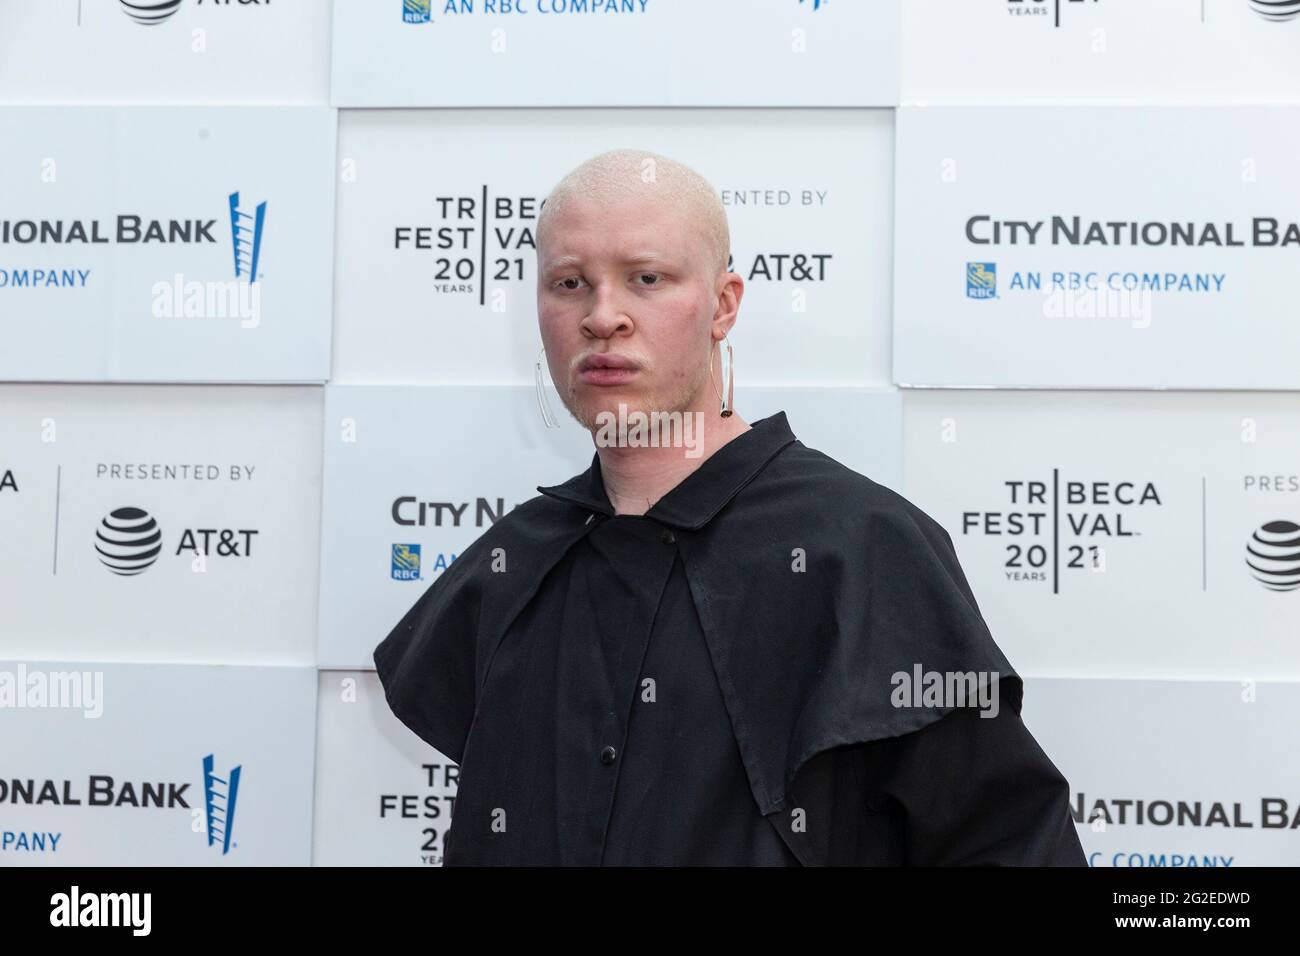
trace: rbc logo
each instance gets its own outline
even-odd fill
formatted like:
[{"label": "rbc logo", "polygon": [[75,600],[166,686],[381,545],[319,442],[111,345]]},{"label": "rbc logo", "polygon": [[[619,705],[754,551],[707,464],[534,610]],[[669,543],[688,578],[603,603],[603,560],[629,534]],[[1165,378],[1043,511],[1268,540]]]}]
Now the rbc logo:
[{"label": "rbc logo", "polygon": [[398,544],[394,543],[392,547],[391,568],[391,575],[393,580],[418,580],[420,575],[421,555],[421,544]]},{"label": "rbc logo", "polygon": [[966,267],[966,293],[969,298],[976,299],[991,299],[996,297],[996,263],[988,262],[967,262]]},{"label": "rbc logo", "polygon": [[429,23],[431,19],[431,0],[403,0],[402,7],[402,21],[409,24],[416,24]]}]

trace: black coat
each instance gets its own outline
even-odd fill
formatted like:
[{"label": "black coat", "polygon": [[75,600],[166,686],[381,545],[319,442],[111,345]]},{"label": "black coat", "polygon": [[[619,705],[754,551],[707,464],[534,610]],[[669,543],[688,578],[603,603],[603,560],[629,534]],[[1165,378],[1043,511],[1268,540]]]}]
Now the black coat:
[{"label": "black coat", "polygon": [[[646,512],[687,581],[752,803],[748,808],[768,818],[793,858],[806,865],[961,864],[1087,865],[1068,807],[1068,785],[1020,720],[1023,685],[989,633],[945,530],[908,500],[797,441],[780,412],[724,445]],[[511,769],[475,750],[476,726],[496,717],[477,710],[495,676],[491,666],[503,640],[552,580],[548,576],[611,509],[595,456],[589,470],[524,503],[487,530],[434,582],[375,651],[376,668],[392,710],[406,725],[461,768],[461,792],[446,849],[451,863],[468,782],[499,787]],[[996,717],[951,699],[918,699],[930,674],[979,678],[996,693]],[[532,632],[559,624],[528,618]],[[483,748],[502,737],[482,731]],[[471,837],[458,841],[467,858]],[[910,680],[917,696],[903,693]]]}]

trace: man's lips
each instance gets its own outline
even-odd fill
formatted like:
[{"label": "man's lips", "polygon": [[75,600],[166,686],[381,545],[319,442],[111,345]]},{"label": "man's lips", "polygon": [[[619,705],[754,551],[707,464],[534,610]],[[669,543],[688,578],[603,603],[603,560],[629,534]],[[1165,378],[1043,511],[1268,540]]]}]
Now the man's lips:
[{"label": "man's lips", "polygon": [[578,377],[583,383],[600,386],[619,385],[630,381],[638,374],[639,366],[637,362],[621,355],[606,353],[589,356],[579,364]]}]

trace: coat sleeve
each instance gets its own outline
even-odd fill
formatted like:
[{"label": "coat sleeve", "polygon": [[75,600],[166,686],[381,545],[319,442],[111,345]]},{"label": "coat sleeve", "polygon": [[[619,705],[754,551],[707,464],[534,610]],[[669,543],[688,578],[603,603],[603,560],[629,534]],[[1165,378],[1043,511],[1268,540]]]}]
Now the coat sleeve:
[{"label": "coat sleeve", "polygon": [[428,588],[376,648],[372,657],[391,712],[408,728],[450,760],[460,764],[476,705],[477,657],[477,636],[481,598],[480,577],[484,554],[484,537],[475,540]]},{"label": "coat sleeve", "polygon": [[889,830],[896,836],[903,863],[910,865],[954,865],[1087,866],[1086,859],[1069,810],[1069,786],[1030,733],[1015,707],[1003,706],[994,717],[983,717],[977,707],[959,708],[914,733],[860,745],[858,771],[866,813],[889,815]]}]

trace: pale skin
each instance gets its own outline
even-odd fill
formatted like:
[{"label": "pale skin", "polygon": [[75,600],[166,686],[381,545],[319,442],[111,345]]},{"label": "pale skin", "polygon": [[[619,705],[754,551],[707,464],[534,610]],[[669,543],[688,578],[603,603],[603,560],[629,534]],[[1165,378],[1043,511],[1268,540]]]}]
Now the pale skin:
[{"label": "pale skin", "polygon": [[[736,321],[745,283],[737,273],[717,269],[706,239],[693,225],[689,206],[644,194],[605,205],[580,197],[555,212],[538,237],[537,317],[551,377],[571,414],[592,432],[607,495],[617,514],[642,515],[721,447],[751,427],[737,414],[720,418],[717,388],[722,387],[718,344]],[[630,410],[703,413],[702,454],[688,458],[680,447],[603,446],[595,442],[596,416],[601,411],[617,412],[620,401]],[[583,370],[583,362],[596,355],[625,357],[635,366],[619,372]]]}]

